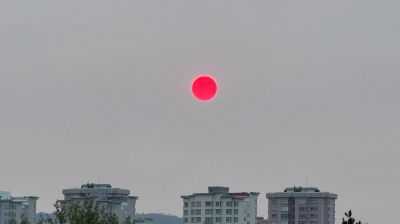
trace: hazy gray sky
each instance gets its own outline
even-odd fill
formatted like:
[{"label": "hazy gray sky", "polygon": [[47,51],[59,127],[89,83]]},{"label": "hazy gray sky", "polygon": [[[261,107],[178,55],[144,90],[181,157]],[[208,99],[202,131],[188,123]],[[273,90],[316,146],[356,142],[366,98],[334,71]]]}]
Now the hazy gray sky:
[{"label": "hazy gray sky", "polygon": [[[372,224],[396,223],[400,196],[400,151],[400,66],[400,1],[354,1],[324,2],[316,1],[181,1],[84,1],[52,2],[16,1],[2,2],[0,6],[0,108],[1,190],[10,190],[13,195],[39,195],[38,211],[51,212],[56,198],[62,198],[61,190],[97,180],[131,190],[131,195],[139,196],[137,212],[164,212],[182,216],[182,195],[206,191],[210,185],[228,186],[233,191],[260,191],[258,214],[267,216],[267,192],[283,191],[285,187],[303,186],[308,175],[308,186],[338,194],[336,217],[338,223],[350,207],[357,218]],[[207,74],[215,79],[219,88],[215,98],[207,102],[196,101],[191,92],[191,85],[196,76]]]}]

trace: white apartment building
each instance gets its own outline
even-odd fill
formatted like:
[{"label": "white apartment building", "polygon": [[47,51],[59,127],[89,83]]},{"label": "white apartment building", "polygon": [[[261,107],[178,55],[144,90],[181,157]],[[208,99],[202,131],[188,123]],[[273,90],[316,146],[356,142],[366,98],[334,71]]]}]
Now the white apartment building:
[{"label": "white apartment building", "polygon": [[129,196],[130,191],[126,189],[114,188],[109,184],[91,184],[84,184],[79,188],[65,189],[61,192],[64,194],[64,200],[60,200],[61,207],[67,205],[71,200],[83,202],[86,197],[93,198],[98,204],[100,209],[104,208],[106,212],[112,212],[116,214],[119,218],[120,223],[123,223],[128,216],[131,216],[131,220],[135,220],[135,208],[136,200],[139,198],[135,196]]},{"label": "white apartment building", "polygon": [[216,186],[214,187],[208,187],[208,193],[195,193],[191,195],[181,196],[183,200],[183,223],[197,223],[210,224],[214,223],[219,224],[229,224],[233,223],[244,224],[257,224],[257,200],[259,193],[257,192],[251,192],[229,193],[229,187],[224,187]]},{"label": "white apartment building", "polygon": [[14,197],[11,196],[10,192],[0,191],[0,224],[9,224],[11,219],[15,218],[17,222],[21,222],[21,217],[22,215],[27,218],[30,223],[35,223],[36,205],[38,198],[34,196]]}]

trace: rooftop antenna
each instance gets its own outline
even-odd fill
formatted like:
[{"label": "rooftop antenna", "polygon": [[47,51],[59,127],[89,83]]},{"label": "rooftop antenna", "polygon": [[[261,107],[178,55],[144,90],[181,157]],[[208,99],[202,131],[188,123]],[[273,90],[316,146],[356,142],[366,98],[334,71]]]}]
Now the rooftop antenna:
[{"label": "rooftop antenna", "polygon": [[307,184],[307,175],[306,178],[306,189],[308,185]]}]

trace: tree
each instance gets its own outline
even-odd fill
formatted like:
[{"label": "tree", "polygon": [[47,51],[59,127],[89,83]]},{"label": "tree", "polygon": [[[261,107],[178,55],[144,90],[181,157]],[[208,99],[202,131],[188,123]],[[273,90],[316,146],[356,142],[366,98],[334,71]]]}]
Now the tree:
[{"label": "tree", "polygon": [[352,213],[350,209],[348,213],[345,212],[345,214],[348,218],[348,219],[346,222],[344,218],[343,219],[342,224],[361,224],[361,221],[360,221],[357,223],[356,223],[354,218],[352,218]]}]

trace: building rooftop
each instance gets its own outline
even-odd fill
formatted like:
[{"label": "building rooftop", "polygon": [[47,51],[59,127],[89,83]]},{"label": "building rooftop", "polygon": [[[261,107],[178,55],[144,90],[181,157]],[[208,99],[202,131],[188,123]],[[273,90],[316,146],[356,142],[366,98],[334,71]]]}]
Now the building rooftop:
[{"label": "building rooftop", "polygon": [[221,198],[222,197],[227,198],[231,197],[230,198],[242,199],[246,198],[250,196],[250,194],[261,194],[257,192],[243,192],[233,193],[229,193],[229,187],[215,186],[211,186],[209,187],[208,188],[208,193],[194,193],[191,195],[185,195],[180,197],[183,198],[188,198],[193,197],[197,195],[207,195],[222,194]]},{"label": "building rooftop", "polygon": [[81,185],[81,188],[93,188],[102,189],[107,188],[111,188],[113,187],[109,184],[100,184],[89,183]]},{"label": "building rooftop", "polygon": [[320,192],[318,188],[312,187],[308,187],[304,188],[300,187],[295,187],[291,188],[287,188],[282,192],[267,193],[265,198],[279,198],[279,197],[283,198],[292,197],[296,197],[300,198],[301,197],[305,198],[309,197],[320,198],[328,198],[337,199],[337,194],[335,194],[327,192]]}]

